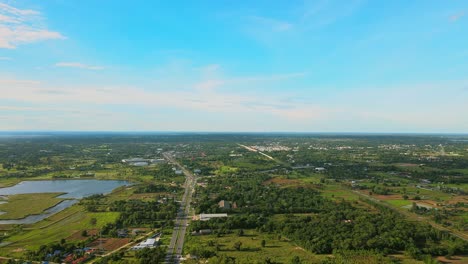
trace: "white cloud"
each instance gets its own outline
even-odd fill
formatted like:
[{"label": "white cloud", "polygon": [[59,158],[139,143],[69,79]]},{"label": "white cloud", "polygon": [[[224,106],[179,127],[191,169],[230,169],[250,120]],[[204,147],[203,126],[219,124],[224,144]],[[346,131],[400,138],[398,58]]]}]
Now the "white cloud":
[{"label": "white cloud", "polygon": [[55,64],[56,67],[75,68],[91,70],[102,70],[105,68],[101,66],[94,66],[76,62],[60,62]]},{"label": "white cloud", "polygon": [[[0,94],[0,99],[10,103],[0,107],[0,111],[10,111],[1,118],[10,118],[0,124],[0,130],[6,126],[13,128],[35,129],[37,123],[45,129],[98,129],[159,130],[290,131],[328,131],[407,132],[466,132],[468,128],[468,107],[465,103],[468,99],[468,94],[465,89],[467,82],[459,81],[424,84],[413,84],[391,87],[381,86],[364,88],[360,87],[344,89],[332,97],[321,97],[322,90],[312,89],[299,91],[286,89],[279,91],[259,90],[254,87],[280,83],[287,88],[289,78],[301,78],[305,73],[292,73],[258,76],[222,76],[210,79],[212,72],[216,77],[221,70],[221,66],[208,66],[201,68],[186,67],[181,69],[181,74],[170,77],[180,81],[183,85],[174,87],[174,80],[166,79],[160,82],[135,86],[128,86],[123,83],[110,85],[95,85],[85,80],[74,84],[28,80],[0,79],[0,87],[5,87]],[[16,124],[12,116],[28,118]],[[48,120],[39,119],[39,112]],[[167,75],[161,72],[155,79]],[[100,114],[94,118],[93,112]]]},{"label": "white cloud", "polygon": [[0,61],[8,61],[13,60],[9,57],[0,57]]},{"label": "white cloud", "polygon": [[58,32],[48,30],[46,26],[43,23],[43,18],[40,12],[34,10],[24,9],[19,9],[11,6],[4,3],[0,3],[0,48],[13,49],[22,44],[30,43],[52,39],[64,39],[65,37]]}]

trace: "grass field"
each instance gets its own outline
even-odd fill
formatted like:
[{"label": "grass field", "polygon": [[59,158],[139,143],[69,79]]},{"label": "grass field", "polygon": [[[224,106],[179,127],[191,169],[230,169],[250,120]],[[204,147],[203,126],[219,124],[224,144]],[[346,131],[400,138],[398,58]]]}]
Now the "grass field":
[{"label": "grass field", "polygon": [[[294,256],[298,256],[305,263],[317,263],[326,258],[326,255],[316,255],[305,250],[284,238],[280,239],[275,235],[265,234],[260,233],[253,230],[245,230],[244,235],[240,237],[234,234],[225,235],[221,237],[216,237],[216,235],[211,235],[192,237],[189,235],[187,239],[187,243],[185,248],[189,248],[193,246],[200,245],[207,248],[214,248],[207,245],[209,240],[215,241],[220,247],[220,251],[216,252],[218,256],[226,255],[236,258],[237,263],[264,263],[265,259],[269,258],[277,263],[289,263]],[[241,242],[242,244],[240,251],[235,250],[233,246],[237,242]],[[261,243],[262,239],[266,241],[266,246],[262,248]]]},{"label": "grass field", "polygon": [[386,202],[396,207],[403,207],[409,205],[411,205],[413,201],[409,200],[399,199],[395,200],[386,200]]},{"label": "grass field", "polygon": [[[100,228],[107,223],[114,222],[120,214],[115,212],[93,213],[85,212],[83,206],[75,205],[46,219],[21,230],[12,230],[12,236],[7,239],[7,245],[0,248],[0,255],[5,256],[21,256],[21,250],[27,249],[32,250],[38,249],[40,245],[45,245],[54,242],[59,242],[62,238],[67,237],[78,231],[88,229]],[[92,217],[96,219],[96,225],[91,224]]]},{"label": "grass field", "polygon": [[7,202],[0,205],[0,211],[5,212],[5,213],[0,215],[0,219],[20,219],[25,217],[29,215],[40,214],[45,210],[55,205],[64,200],[56,197],[63,193],[41,193],[39,194],[22,194],[12,195],[8,196]]},{"label": "grass field", "polygon": [[342,198],[346,200],[352,200],[350,201],[358,200],[359,196],[351,191],[342,187],[341,185],[337,184],[328,184],[323,187],[325,188],[319,191],[321,191],[323,196],[329,198],[336,200]]}]

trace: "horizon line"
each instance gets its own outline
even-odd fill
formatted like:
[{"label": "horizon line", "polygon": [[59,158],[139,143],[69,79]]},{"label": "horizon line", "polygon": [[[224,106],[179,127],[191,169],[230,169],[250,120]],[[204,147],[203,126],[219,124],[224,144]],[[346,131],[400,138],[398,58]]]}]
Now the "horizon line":
[{"label": "horizon line", "polygon": [[0,130],[0,134],[12,133],[13,134],[22,134],[39,133],[44,134],[48,133],[53,134],[81,133],[86,134],[94,133],[101,134],[105,133],[120,134],[147,134],[156,133],[160,134],[167,133],[171,133],[194,134],[198,133],[205,134],[339,134],[343,135],[352,134],[365,134],[388,135],[459,135],[464,135],[468,136],[468,132],[390,132],[386,131],[384,132],[380,131],[376,132],[358,131],[346,131],[342,132],[338,131],[331,131],[327,132],[323,131],[208,131],[196,130],[192,131],[188,130]]}]

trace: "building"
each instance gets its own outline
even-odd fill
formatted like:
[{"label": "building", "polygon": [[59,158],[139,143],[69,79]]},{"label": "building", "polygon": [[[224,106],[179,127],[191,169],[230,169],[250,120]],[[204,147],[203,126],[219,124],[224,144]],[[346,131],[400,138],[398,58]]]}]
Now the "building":
[{"label": "building", "polygon": [[134,250],[138,250],[146,248],[152,248],[156,247],[159,241],[159,237],[155,237],[157,238],[150,238],[144,241],[133,247],[131,248]]},{"label": "building", "polygon": [[317,172],[324,172],[325,170],[325,168],[323,167],[316,167],[315,170]]},{"label": "building", "polygon": [[151,159],[150,162],[154,164],[158,164],[165,163],[166,161],[166,160],[162,158],[157,158],[159,159]]},{"label": "building", "polygon": [[218,203],[219,207],[219,208],[224,209],[231,209],[231,203],[228,201],[222,200]]},{"label": "building", "polygon": [[227,217],[229,216],[225,213],[221,213],[219,214],[200,214],[199,216],[199,220],[202,221],[207,221],[213,218],[222,218]]},{"label": "building", "polygon": [[148,166],[148,162],[133,162],[135,163],[130,163],[130,165],[140,167]]},{"label": "building", "polygon": [[193,235],[191,236],[203,235],[207,235],[212,233],[212,230],[210,229],[203,229],[199,230],[197,233],[197,231],[193,231],[191,234]]},{"label": "building", "polygon": [[128,163],[143,162],[147,162],[147,160],[142,158],[131,158],[129,159],[123,159],[122,162],[124,163]]},{"label": "building", "polygon": [[175,170],[175,174],[178,175],[182,175],[183,173],[183,171],[181,170]]}]

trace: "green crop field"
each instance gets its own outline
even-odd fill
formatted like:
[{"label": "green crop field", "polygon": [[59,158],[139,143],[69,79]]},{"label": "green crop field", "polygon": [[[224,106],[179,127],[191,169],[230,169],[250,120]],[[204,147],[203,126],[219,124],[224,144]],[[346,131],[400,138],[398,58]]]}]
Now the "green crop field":
[{"label": "green crop field", "polygon": [[[100,228],[106,224],[115,222],[120,213],[112,212],[95,213],[85,212],[83,206],[75,205],[44,220],[23,229],[8,231],[13,233],[6,242],[7,246],[1,247],[0,252],[1,256],[19,256],[19,252],[24,249],[35,250],[41,245],[45,245],[53,242],[57,242],[71,235],[76,232],[87,229]],[[93,217],[97,220],[95,225],[92,225],[91,220]]]},{"label": "green crop field", "polygon": [[6,203],[0,204],[0,211],[5,212],[5,213],[0,215],[0,219],[20,219],[25,217],[29,215],[40,214],[45,210],[56,205],[65,199],[63,199],[56,197],[62,194],[60,193],[42,193],[38,194],[24,194],[10,195],[6,201]]}]

